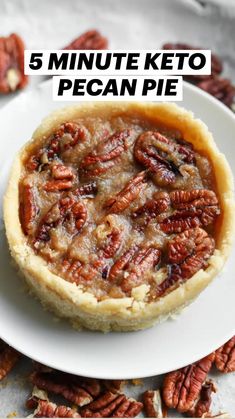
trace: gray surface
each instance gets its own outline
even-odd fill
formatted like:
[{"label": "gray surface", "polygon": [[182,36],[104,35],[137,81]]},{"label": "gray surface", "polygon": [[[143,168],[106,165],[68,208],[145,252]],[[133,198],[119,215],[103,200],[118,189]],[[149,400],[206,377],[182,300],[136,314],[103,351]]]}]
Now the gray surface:
[{"label": "gray surface", "polygon": [[[97,28],[109,38],[111,48],[157,48],[167,41],[180,41],[211,48],[219,54],[225,61],[225,76],[231,77],[235,82],[235,2],[231,0],[212,0],[208,1],[190,0],[186,1],[164,0],[160,1],[150,0],[135,0],[115,1],[101,0],[97,1],[87,0],[81,1],[69,0],[65,1],[60,0],[42,1],[32,0],[0,0],[1,11],[0,16],[0,35],[6,35],[12,32],[18,32],[25,39],[28,48],[53,48],[62,47],[83,31],[92,28]],[[0,384],[0,416],[6,416],[16,410],[19,417],[30,413],[24,409],[24,402],[32,389],[27,380],[27,376],[31,368],[31,361],[22,359],[11,375]],[[214,372],[213,377],[217,383],[219,390],[214,399],[214,412],[226,411],[235,416],[235,374],[224,376]],[[129,386],[128,390],[131,395],[138,395],[146,388],[158,387],[163,377],[144,379],[144,386],[140,387]],[[36,77],[30,80],[29,89],[42,80],[42,78]],[[0,107],[9,101],[14,95],[0,98]]]},{"label": "gray surface", "polygon": [[[0,385],[0,417],[5,417],[13,413],[20,417],[28,416],[32,412],[25,408],[25,402],[31,393],[32,389],[32,385],[29,382],[28,377],[32,369],[32,361],[24,357],[17,365],[14,370]],[[234,417],[235,384],[235,374],[223,375],[214,370],[213,370],[209,377],[212,378],[219,390],[213,397],[213,404],[212,409],[214,414],[218,414],[218,412],[228,412]],[[136,386],[129,382],[125,389],[125,393],[140,400],[143,392],[147,389],[157,389],[161,385],[163,377],[159,376],[160,377],[147,378],[142,381],[141,385]],[[173,412],[169,412],[169,415],[180,416]],[[60,402],[64,402],[62,398]]]}]

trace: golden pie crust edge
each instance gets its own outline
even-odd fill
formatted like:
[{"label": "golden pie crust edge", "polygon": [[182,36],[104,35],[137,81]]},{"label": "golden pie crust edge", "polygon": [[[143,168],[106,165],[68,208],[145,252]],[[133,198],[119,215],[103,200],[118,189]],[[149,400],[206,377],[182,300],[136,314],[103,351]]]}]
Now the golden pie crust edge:
[{"label": "golden pie crust edge", "polygon": [[[33,134],[33,138],[20,150],[13,164],[6,193],[4,199],[4,218],[7,236],[11,254],[33,294],[39,298],[44,306],[60,317],[68,318],[76,328],[84,327],[105,332],[112,330],[119,331],[127,331],[143,329],[163,320],[188,304],[209,284],[222,268],[230,252],[234,234],[235,222],[235,207],[233,191],[234,185],[231,170],[223,154],[218,149],[211,134],[204,123],[200,119],[195,119],[192,113],[174,104],[162,103],[93,103],[78,105],[60,110],[54,112],[45,119]],[[41,144],[43,137],[49,135],[59,124],[81,116],[92,115],[96,116],[103,115],[112,116],[127,114],[144,118],[150,119],[154,122],[163,124],[170,128],[180,130],[184,139],[190,141],[198,151],[205,151],[210,157],[214,170],[217,186],[217,193],[222,211],[222,221],[218,235],[216,248],[214,253],[209,260],[207,269],[198,271],[194,276],[164,297],[155,302],[145,302],[147,286],[143,285],[133,291],[133,297],[129,297],[117,299],[111,298],[98,302],[95,296],[88,292],[84,292],[76,285],[68,282],[50,271],[45,261],[34,253],[33,249],[27,244],[21,226],[18,213],[19,202],[18,193],[18,183],[20,178],[23,158],[30,148],[31,141]]]}]

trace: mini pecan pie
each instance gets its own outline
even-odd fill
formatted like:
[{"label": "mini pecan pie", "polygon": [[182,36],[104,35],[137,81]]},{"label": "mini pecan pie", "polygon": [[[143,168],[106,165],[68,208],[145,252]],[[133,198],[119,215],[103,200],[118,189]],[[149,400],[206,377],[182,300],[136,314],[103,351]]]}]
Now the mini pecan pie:
[{"label": "mini pecan pie", "polygon": [[191,113],[172,104],[108,104],[78,106],[56,112],[46,119],[35,132],[31,141],[27,143],[16,157],[5,198],[5,222],[11,253],[25,277],[29,286],[47,307],[55,311],[58,315],[72,320],[74,325],[103,331],[116,330],[134,330],[148,327],[158,320],[166,317],[195,298],[208,284],[222,268],[231,247],[234,223],[233,178],[226,159],[218,150],[212,137],[203,123],[193,118]]}]

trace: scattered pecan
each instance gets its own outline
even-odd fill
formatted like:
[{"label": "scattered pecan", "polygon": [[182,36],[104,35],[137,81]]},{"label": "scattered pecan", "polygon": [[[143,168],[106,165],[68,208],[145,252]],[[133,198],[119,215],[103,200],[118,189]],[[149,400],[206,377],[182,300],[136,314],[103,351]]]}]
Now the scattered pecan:
[{"label": "scattered pecan", "polygon": [[14,349],[9,346],[2,341],[0,341],[0,381],[11,371],[19,359],[20,358],[20,354]]},{"label": "scattered pecan", "polygon": [[[221,73],[223,69],[222,61],[220,59],[216,54],[212,54],[211,57],[211,75],[189,75],[184,76],[185,79],[191,81],[196,82],[210,78],[212,74],[213,75],[217,75]],[[197,47],[195,47],[187,44],[181,43],[165,43],[162,47],[162,49],[171,50],[199,50],[203,48]]]},{"label": "scattered pecan", "polygon": [[30,234],[31,229],[32,227],[32,223],[34,220],[38,212],[36,204],[35,199],[34,191],[32,186],[28,184],[22,184],[21,193],[21,200],[19,210],[19,214],[22,227],[23,230],[26,235]]},{"label": "scattered pecan", "polygon": [[102,383],[106,390],[108,390],[112,392],[113,393],[118,393],[122,392],[122,389],[125,383],[125,380],[103,380]]},{"label": "scattered pecan", "polygon": [[97,182],[95,181],[91,181],[91,182],[84,184],[80,186],[75,190],[73,192],[75,195],[80,196],[84,198],[93,197],[95,196],[98,190]]},{"label": "scattered pecan", "polygon": [[186,412],[190,410],[194,405],[200,394],[203,384],[206,379],[207,375],[211,368],[214,361],[215,354],[213,353],[202,359],[197,362],[186,367],[169,373],[165,376],[163,386],[163,399],[165,403],[168,408],[174,408],[181,412]]},{"label": "scattered pecan", "polygon": [[83,408],[81,413],[83,417],[96,417],[100,418],[105,417],[112,417],[121,418],[125,417],[128,418],[137,416],[140,412],[143,406],[142,403],[136,401],[136,400],[128,398],[123,394],[115,394],[111,392],[107,392],[102,395],[96,400],[92,402],[84,408]]},{"label": "scattered pecan", "polygon": [[39,150],[28,159],[26,166],[28,169],[33,171],[38,169],[56,158],[58,158],[60,155],[62,153],[77,145],[80,141],[84,141],[85,137],[86,137],[84,129],[80,127],[77,123],[70,122],[66,122],[59,127],[57,131],[49,137],[48,144],[45,148]]},{"label": "scattered pecan", "polygon": [[154,391],[148,390],[150,391],[146,391],[143,395],[143,399],[144,409],[147,417],[150,418],[163,418],[167,417],[167,410],[163,403],[161,395],[160,390],[156,390]]},{"label": "scattered pecan", "polygon": [[131,178],[123,189],[113,197],[107,200],[104,206],[107,209],[109,213],[119,213],[124,211],[139,195],[141,191],[147,186],[146,181],[146,171],[142,171],[132,178]]},{"label": "scattered pecan", "polygon": [[81,407],[89,403],[100,394],[101,389],[99,381],[95,379],[91,379],[73,376],[55,371],[48,373],[39,372],[35,371],[30,375],[30,381],[39,388],[47,391],[51,393],[63,396],[67,400]]},{"label": "scattered pecan", "polygon": [[19,35],[13,33],[7,37],[0,37],[0,93],[7,94],[18,89],[24,88],[28,81],[28,77],[24,73],[24,43],[22,39]]},{"label": "scattered pecan", "polygon": [[34,419],[35,418],[79,418],[81,417],[79,413],[77,411],[66,406],[60,405],[59,406],[54,403],[44,400],[39,400],[38,403],[37,407],[33,414]]},{"label": "scattered pecan", "polygon": [[198,271],[206,266],[206,262],[212,254],[214,250],[214,239],[209,236],[203,229],[198,227],[189,229],[175,236],[168,244],[167,258],[169,263],[168,268],[169,272],[167,277],[158,287],[158,296],[162,295],[172,286],[180,281],[184,281],[190,278]]},{"label": "scattered pecan", "polygon": [[70,43],[70,44],[63,48],[63,49],[68,50],[102,50],[107,49],[108,45],[108,43],[107,39],[102,36],[97,30],[89,30],[81,35]]},{"label": "scattered pecan", "polygon": [[202,81],[196,85],[200,88],[213,96],[229,107],[233,104],[235,93],[235,87],[231,82],[230,80],[220,77],[213,77],[209,79]]},{"label": "scattered pecan", "polygon": [[73,172],[71,168],[62,164],[57,164],[59,163],[52,165],[51,173],[53,178],[57,180],[72,179],[74,176]]},{"label": "scattered pecan", "polygon": [[196,402],[194,407],[187,411],[187,415],[191,417],[199,418],[204,417],[211,417],[210,406],[211,408],[212,398],[212,393],[217,391],[216,390],[215,386],[212,381],[206,381],[203,385],[201,389],[198,401]]},{"label": "scattered pecan", "polygon": [[206,226],[214,222],[215,218],[219,215],[220,212],[216,195],[213,191],[205,189],[196,189],[189,191],[179,190],[171,192],[170,195],[171,203],[173,208],[178,209],[170,216],[165,218],[159,223],[162,230],[167,233],[179,233],[187,229],[199,226]]},{"label": "scattered pecan", "polygon": [[190,163],[194,162],[194,154],[190,147],[178,143],[166,137],[158,132],[148,131],[141,134],[136,140],[134,148],[134,155],[137,161],[148,169],[152,176],[154,181],[161,186],[166,186],[175,182],[177,174],[180,175],[180,166],[184,163]]},{"label": "scattered pecan", "polygon": [[130,135],[130,130],[123,130],[115,133],[102,141],[98,143],[93,152],[84,157],[80,165],[80,171],[82,175],[87,176],[98,176],[106,171],[115,165],[116,159],[128,148],[127,140]]},{"label": "scattered pecan", "polygon": [[136,246],[137,247],[133,247],[123,254],[112,266],[109,273],[108,279],[111,281],[118,278],[120,282],[120,285],[123,291],[128,292],[134,287],[141,283],[142,275],[147,271],[155,266],[159,263],[161,253],[158,249],[151,247],[144,248],[140,249]]},{"label": "scattered pecan", "polygon": [[43,187],[44,190],[48,192],[56,192],[69,189],[73,186],[73,182],[70,180],[53,180],[45,183],[45,184]]},{"label": "scattered pecan", "polygon": [[87,217],[87,211],[85,206],[83,202],[77,201],[73,198],[69,197],[65,197],[58,200],[49,210],[42,218],[39,224],[36,235],[36,242],[41,241],[46,242],[50,240],[50,230],[58,226],[59,225],[63,224],[67,221],[72,221],[74,225],[73,234],[75,234],[82,228],[86,221]]},{"label": "scattered pecan", "polygon": [[224,373],[234,372],[235,370],[235,336],[234,336],[227,342],[222,346],[215,352],[215,364],[218,370]]}]

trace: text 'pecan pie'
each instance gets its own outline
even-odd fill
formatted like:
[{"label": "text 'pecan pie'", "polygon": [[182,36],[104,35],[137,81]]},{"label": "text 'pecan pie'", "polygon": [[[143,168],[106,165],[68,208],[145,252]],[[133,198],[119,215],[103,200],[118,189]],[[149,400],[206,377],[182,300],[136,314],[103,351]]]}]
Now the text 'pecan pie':
[{"label": "text 'pecan pie'", "polygon": [[29,286],[45,305],[61,316],[70,319],[76,327],[83,326],[92,329],[105,331],[114,330],[128,331],[148,327],[157,320],[161,320],[187,304],[201,292],[222,268],[231,247],[234,225],[233,179],[226,159],[218,150],[212,137],[204,124],[189,112],[172,104],[110,103],[102,103],[77,106],[57,111],[47,118],[34,133],[32,140],[27,143],[16,157],[5,197],[4,213],[7,235],[12,255],[26,279]]}]

